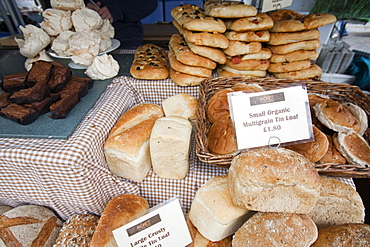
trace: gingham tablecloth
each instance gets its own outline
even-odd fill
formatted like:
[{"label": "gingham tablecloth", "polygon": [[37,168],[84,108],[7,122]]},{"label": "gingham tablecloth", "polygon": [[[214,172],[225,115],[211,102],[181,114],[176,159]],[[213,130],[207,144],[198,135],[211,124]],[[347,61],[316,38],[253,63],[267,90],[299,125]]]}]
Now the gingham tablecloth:
[{"label": "gingham tablecloth", "polygon": [[35,204],[50,207],[64,220],[76,213],[89,213],[100,214],[109,200],[115,196],[124,193],[132,193],[139,194],[148,200],[150,206],[156,205],[174,196],[179,198],[185,212],[189,211],[194,194],[200,186],[213,176],[227,174],[227,169],[214,166],[199,161],[195,153],[195,139],[192,143],[192,151],[190,157],[190,169],[185,179],[179,180],[163,179],[156,176],[152,170],[142,182],[133,182],[114,175],[108,170],[103,151],[103,147],[105,140],[116,121],[125,111],[139,103],[147,102],[160,105],[163,100],[178,93],[187,93],[197,98],[199,87],[180,87],[174,84],[170,79],[157,81],[139,80],[124,76],[115,78],[74,132],[67,140],[0,138],[0,204],[14,206],[25,204]]}]

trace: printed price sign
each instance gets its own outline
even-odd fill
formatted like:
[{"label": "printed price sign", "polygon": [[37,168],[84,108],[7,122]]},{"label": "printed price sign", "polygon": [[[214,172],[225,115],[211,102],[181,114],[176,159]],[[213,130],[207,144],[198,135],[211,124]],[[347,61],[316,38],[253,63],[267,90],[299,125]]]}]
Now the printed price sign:
[{"label": "printed price sign", "polygon": [[263,0],[262,8],[262,12],[265,12],[279,9],[290,6],[292,4],[292,0]]},{"label": "printed price sign", "polygon": [[229,105],[232,119],[235,126],[238,149],[245,149],[257,147],[280,145],[284,143],[293,143],[313,141],[313,133],[307,91],[305,86],[300,85],[281,89],[255,93],[232,92],[228,94]]},{"label": "printed price sign", "polygon": [[191,243],[192,241],[180,204],[178,199],[171,199],[163,204],[149,210],[147,214],[113,231],[113,234],[119,247],[183,247]]}]

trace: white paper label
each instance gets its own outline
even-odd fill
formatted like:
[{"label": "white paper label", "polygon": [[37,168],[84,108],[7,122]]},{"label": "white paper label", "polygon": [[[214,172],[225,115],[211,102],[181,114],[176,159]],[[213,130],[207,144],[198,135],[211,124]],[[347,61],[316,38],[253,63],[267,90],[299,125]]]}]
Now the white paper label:
[{"label": "white paper label", "polygon": [[262,11],[263,12],[265,12],[279,9],[290,6],[292,4],[292,0],[263,0]]},{"label": "white paper label", "polygon": [[147,214],[113,231],[113,234],[119,247],[183,247],[191,243],[192,241],[180,204],[178,199],[174,199],[167,202],[162,206],[159,206],[149,210]]},{"label": "white paper label", "polygon": [[311,119],[306,88],[300,85],[281,89],[255,93],[250,93],[236,92],[228,94],[230,110],[236,133],[238,149],[247,149],[257,147],[280,145],[284,143],[298,142],[299,141],[306,142],[312,139],[312,128]]}]

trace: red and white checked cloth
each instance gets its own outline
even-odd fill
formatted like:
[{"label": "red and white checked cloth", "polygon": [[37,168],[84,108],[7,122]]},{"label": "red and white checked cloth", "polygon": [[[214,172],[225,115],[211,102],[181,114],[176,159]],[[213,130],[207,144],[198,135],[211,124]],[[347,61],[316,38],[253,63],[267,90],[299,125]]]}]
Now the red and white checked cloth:
[{"label": "red and white checked cloth", "polygon": [[[195,139],[190,157],[190,169],[185,179],[179,180],[164,179],[160,178],[151,170],[143,182],[132,182],[114,175],[108,170],[103,151],[103,147],[105,140],[116,121],[125,111],[137,104],[145,102],[161,105],[162,100],[179,93],[186,93],[198,97],[199,87],[180,87],[174,84],[171,79],[155,81],[139,80],[129,77],[119,77],[114,79],[78,127],[71,137],[66,140],[34,139],[22,139],[0,138],[0,204],[15,206],[26,204],[35,204],[50,207],[64,220],[76,213],[92,213],[100,215],[108,201],[115,196],[124,193],[132,193],[139,194],[148,200],[150,206],[154,206],[174,196],[179,197],[185,213],[189,210],[194,196],[199,187],[215,175],[227,174],[227,169],[200,162],[195,153]],[[342,179],[348,183],[354,186],[352,179]]]}]

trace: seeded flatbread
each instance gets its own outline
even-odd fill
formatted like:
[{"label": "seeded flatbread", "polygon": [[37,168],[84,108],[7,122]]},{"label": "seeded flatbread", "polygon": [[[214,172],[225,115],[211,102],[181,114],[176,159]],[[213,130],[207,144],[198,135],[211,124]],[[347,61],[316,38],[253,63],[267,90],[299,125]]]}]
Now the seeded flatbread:
[{"label": "seeded flatbread", "polygon": [[206,15],[222,18],[238,18],[245,17],[254,16],[257,14],[257,10],[254,6],[246,4],[242,2],[238,1],[227,1],[213,0],[209,0],[204,3],[204,8]]},{"label": "seeded flatbread", "polygon": [[258,13],[256,16],[248,17],[233,19],[224,22],[226,23],[227,29],[235,31],[249,31],[266,30],[272,28],[274,25],[274,23],[270,16],[264,13]]}]

